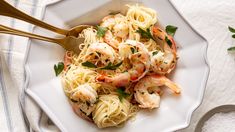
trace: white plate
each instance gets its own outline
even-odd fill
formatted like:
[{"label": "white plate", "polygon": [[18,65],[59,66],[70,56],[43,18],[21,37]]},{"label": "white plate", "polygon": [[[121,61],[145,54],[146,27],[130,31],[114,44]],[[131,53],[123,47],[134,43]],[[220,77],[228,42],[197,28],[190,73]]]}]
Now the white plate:
[{"label": "white plate", "polygon": [[[26,66],[27,80],[28,84],[27,92],[41,107],[59,128],[64,132],[78,132],[109,131],[122,131],[135,132],[144,131],[151,132],[162,131],[160,132],[177,130],[185,127],[189,124],[192,112],[199,106],[202,100],[205,87],[209,72],[209,68],[206,59],[207,41],[193,30],[190,26],[175,9],[169,1],[165,0],[150,0],[146,1],[142,0],[136,0],[148,7],[152,8],[157,11],[159,21],[163,27],[169,24],[174,25],[178,27],[175,37],[175,39],[179,47],[178,51],[179,59],[176,70],[171,77],[171,79],[182,87],[182,94],[179,96],[175,96],[170,92],[166,92],[162,98],[160,108],[150,112],[144,111],[139,112],[135,121],[129,121],[124,127],[120,128],[98,129],[95,125],[80,118],[73,112],[64,94],[59,78],[56,78],[52,66],[63,59],[64,51],[61,47],[49,43],[38,41],[32,41]],[[84,23],[97,23],[103,17],[112,11],[124,11],[125,4],[130,3],[135,3],[135,0],[130,0],[129,1],[121,0],[64,0],[64,1],[48,6],[46,10],[44,21],[48,22],[54,25],[62,27],[70,27]],[[35,32],[45,35],[51,35],[51,33],[36,27]]]}]

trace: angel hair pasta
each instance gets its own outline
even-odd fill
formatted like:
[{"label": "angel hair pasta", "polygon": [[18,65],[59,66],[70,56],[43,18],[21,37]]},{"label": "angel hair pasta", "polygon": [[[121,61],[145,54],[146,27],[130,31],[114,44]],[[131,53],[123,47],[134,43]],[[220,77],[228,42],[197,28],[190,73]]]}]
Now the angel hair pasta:
[{"label": "angel hair pasta", "polygon": [[177,56],[176,45],[172,36],[168,34],[158,26],[156,12],[152,9],[143,6],[135,5],[132,6],[128,5],[129,9],[125,15],[120,13],[104,17],[99,25],[85,29],[78,35],[86,40],[80,46],[81,54],[76,54],[70,51],[66,51],[64,59],[64,70],[62,73],[61,78],[65,93],[75,113],[85,119],[96,124],[100,128],[113,127],[122,125],[129,119],[135,116],[140,109],[150,109],[159,108],[161,96],[163,94],[161,86],[167,86],[176,94],[180,94],[180,89],[175,83],[168,79],[165,75],[171,73],[175,68],[177,60]]}]

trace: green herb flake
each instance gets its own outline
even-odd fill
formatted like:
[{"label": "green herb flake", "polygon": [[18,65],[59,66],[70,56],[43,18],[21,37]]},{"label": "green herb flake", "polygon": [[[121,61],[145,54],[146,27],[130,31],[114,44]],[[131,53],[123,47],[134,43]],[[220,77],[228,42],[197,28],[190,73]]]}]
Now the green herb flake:
[{"label": "green herb flake", "polygon": [[130,96],[130,94],[126,93],[122,88],[118,88],[116,91],[118,94],[118,96],[121,102],[122,102],[123,98],[126,98]]},{"label": "green herb flake", "polygon": [[165,29],[168,35],[174,36],[176,31],[176,30],[179,28],[171,25],[169,25],[165,27],[167,28]]},{"label": "green herb flake", "polygon": [[78,101],[71,98],[70,100],[75,103],[79,102]]},{"label": "green herb flake", "polygon": [[131,50],[132,54],[136,53],[137,51],[135,48],[131,47]]},{"label": "green herb flake", "polygon": [[[235,47],[231,47],[226,50],[229,52],[234,52],[235,51]],[[228,28],[231,33],[235,33],[235,29],[229,26],[228,27]],[[232,34],[232,38],[234,38],[235,40],[235,34]]]},{"label": "green herb flake", "polygon": [[230,51],[235,51],[235,47],[231,47],[226,50]]},{"label": "green herb flake", "polygon": [[97,55],[100,56],[101,56],[101,53],[96,51]]},{"label": "green herb flake", "polygon": [[229,26],[228,27],[229,31],[233,33],[235,33],[235,29]]},{"label": "green herb flake", "polygon": [[172,43],[170,39],[169,39],[166,35],[165,40],[170,47],[172,46]]},{"label": "green herb flake", "polygon": [[233,33],[232,38],[235,38],[235,34],[234,35]]},{"label": "green herb flake", "polygon": [[64,68],[64,63],[63,62],[59,62],[56,66],[56,63],[54,66],[54,70],[57,77],[63,70]]},{"label": "green herb flake", "polygon": [[136,32],[140,33],[141,36],[148,39],[153,39],[153,37],[150,31],[150,28],[147,28],[146,31],[142,29],[141,30],[140,26]]},{"label": "green herb flake", "polygon": [[153,56],[158,54],[158,51],[155,51],[153,52],[152,53]]},{"label": "green herb flake", "polygon": [[111,62],[106,66],[102,68],[99,69],[106,70],[115,70],[120,66],[121,66],[123,62],[122,61],[118,63],[114,65],[113,66]]},{"label": "green herb flake", "polygon": [[91,68],[96,68],[98,67],[94,64],[88,61],[84,62],[83,61],[82,66],[83,66]]},{"label": "green herb flake", "polygon": [[108,29],[109,28],[98,26],[97,27],[97,37],[103,37]]}]

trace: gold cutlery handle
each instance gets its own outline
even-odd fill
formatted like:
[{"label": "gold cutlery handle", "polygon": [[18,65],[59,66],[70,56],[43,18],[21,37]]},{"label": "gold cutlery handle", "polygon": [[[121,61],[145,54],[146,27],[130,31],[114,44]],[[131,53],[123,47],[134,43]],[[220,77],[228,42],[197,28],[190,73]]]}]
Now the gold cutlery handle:
[{"label": "gold cutlery handle", "polygon": [[29,23],[33,24],[46,29],[63,35],[67,35],[68,31],[63,29],[58,28],[54,26],[48,24],[44,22],[30,16],[26,14],[12,6],[4,0],[0,0],[0,15],[2,15],[6,16],[11,17],[22,20]]},{"label": "gold cutlery handle", "polygon": [[1,25],[0,26],[0,33],[10,34],[15,35],[26,37],[33,38],[31,39],[36,39],[45,41],[59,44],[59,41],[61,40],[57,39],[51,38],[38,35],[22,31],[8,27]]}]

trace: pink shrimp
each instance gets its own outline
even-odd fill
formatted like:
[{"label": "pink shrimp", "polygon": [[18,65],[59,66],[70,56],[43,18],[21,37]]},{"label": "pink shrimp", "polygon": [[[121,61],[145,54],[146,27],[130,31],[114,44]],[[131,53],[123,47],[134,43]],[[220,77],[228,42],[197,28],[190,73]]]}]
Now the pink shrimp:
[{"label": "pink shrimp", "polygon": [[97,101],[98,95],[96,91],[87,83],[86,84],[80,85],[76,88],[71,91],[71,95],[70,98],[72,107],[76,114],[85,119],[89,121],[93,121],[88,117],[90,115],[95,108],[95,102]]},{"label": "pink shrimp", "polygon": [[[126,39],[129,33],[129,26],[128,26],[126,18],[122,15],[121,14],[117,14],[115,15],[111,15],[104,17],[100,25],[109,29],[105,34],[104,37],[104,41],[114,48],[114,49],[118,49],[118,46],[121,41],[121,40]],[[112,33],[111,31],[112,29]]]},{"label": "pink shrimp", "polygon": [[[168,87],[177,94],[179,94],[181,91],[179,87],[173,82],[164,76],[162,75],[149,75],[151,76],[146,76],[143,78],[135,85],[134,90],[135,91],[134,96],[137,102],[140,104],[139,107],[144,108],[149,108],[151,109],[159,107],[160,101],[160,97],[159,93],[160,91],[159,87],[162,86],[166,86]],[[150,90],[153,93],[149,93]]]},{"label": "pink shrimp", "polygon": [[116,39],[114,37],[111,31],[110,30],[106,31],[106,32],[104,36],[104,41],[108,44],[115,49],[118,49],[118,46],[120,42]]},{"label": "pink shrimp", "polygon": [[[177,59],[176,48],[176,44],[171,36],[169,35],[164,31],[158,27],[156,26],[155,26],[152,28],[153,36],[158,44],[159,43],[163,48],[163,51],[158,51],[158,53],[156,54],[152,54],[151,61],[151,70],[158,74],[167,74],[169,73],[175,68]],[[167,44],[170,43],[171,45]],[[167,42],[168,41],[170,42]]]},{"label": "pink shrimp", "polygon": [[64,69],[65,71],[69,68],[68,67],[72,62],[72,52],[70,51],[66,51],[65,55],[64,56]]},{"label": "pink shrimp", "polygon": [[106,75],[99,75],[97,78],[98,81],[107,82],[107,83],[111,83],[115,86],[119,87],[128,85],[131,82],[135,82],[145,76],[148,71],[150,67],[150,57],[148,51],[142,43],[132,40],[128,40],[125,42],[120,44],[119,49],[119,53],[123,58],[124,59],[129,59],[132,66],[132,68],[128,69],[126,72],[117,74],[112,77],[110,77]]}]

